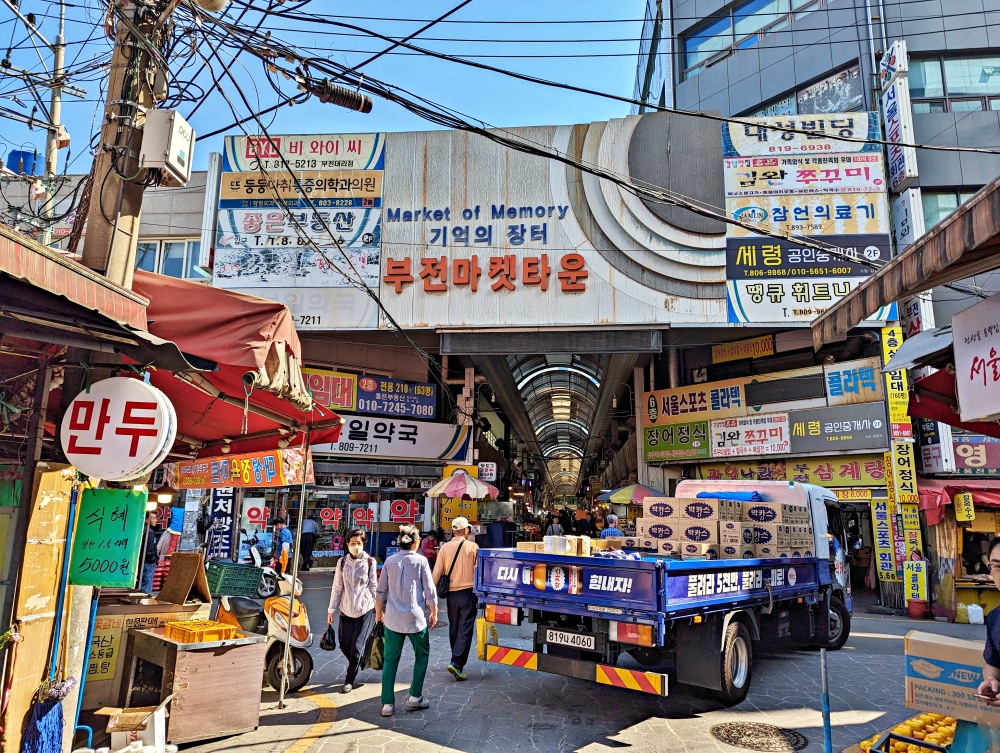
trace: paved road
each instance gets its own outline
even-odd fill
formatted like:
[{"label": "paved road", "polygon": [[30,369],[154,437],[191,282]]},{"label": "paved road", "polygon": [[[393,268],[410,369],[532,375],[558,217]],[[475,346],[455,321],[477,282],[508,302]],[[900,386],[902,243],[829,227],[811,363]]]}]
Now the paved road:
[{"label": "paved road", "polygon": [[[432,631],[432,657],[425,694],[432,703],[430,710],[380,718],[380,673],[365,671],[360,678],[368,684],[346,696],[340,693],[346,663],[342,655],[313,649],[316,666],[311,685],[282,711],[276,708],[276,695],[267,688],[260,730],[250,734],[186,748],[197,753],[240,751],[255,753],[419,753],[447,751],[490,753],[577,751],[581,753],[682,751],[693,753],[742,750],[716,741],[709,732],[714,725],[729,721],[770,723],[798,731],[809,739],[808,751],[823,751],[818,651],[757,655],[751,695],[743,704],[728,710],[711,701],[682,694],[665,699],[542,673],[470,661],[468,682],[457,684],[445,670],[450,656],[446,627]],[[856,614],[849,643],[840,651],[829,654],[834,749],[838,751],[911,715],[903,705],[902,660],[903,636],[918,624],[904,618]],[[316,631],[325,619],[330,574],[309,573],[305,600]],[[919,628],[976,641],[985,639],[984,627],[924,622]],[[530,646],[531,627],[501,627],[501,640],[508,645],[516,645],[515,637]],[[413,658],[406,648],[399,678],[408,680]],[[408,683],[397,683],[397,710],[402,705]]]}]

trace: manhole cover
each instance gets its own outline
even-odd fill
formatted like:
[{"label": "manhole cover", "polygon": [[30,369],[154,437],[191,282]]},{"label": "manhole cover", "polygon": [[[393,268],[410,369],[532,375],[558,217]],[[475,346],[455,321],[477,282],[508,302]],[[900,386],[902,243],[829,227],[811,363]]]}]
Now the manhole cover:
[{"label": "manhole cover", "polygon": [[768,724],[733,722],[716,725],[710,729],[711,736],[729,745],[763,753],[791,753],[804,749],[808,744],[808,739],[798,732]]}]

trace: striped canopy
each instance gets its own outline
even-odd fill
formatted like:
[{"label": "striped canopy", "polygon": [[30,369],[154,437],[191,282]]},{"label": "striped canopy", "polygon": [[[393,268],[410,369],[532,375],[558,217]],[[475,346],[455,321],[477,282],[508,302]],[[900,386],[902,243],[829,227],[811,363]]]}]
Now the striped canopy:
[{"label": "striped canopy", "polygon": [[488,498],[496,499],[499,495],[499,490],[490,484],[470,476],[464,470],[458,470],[452,475],[443,479],[426,492],[426,496],[433,497],[480,499]]}]

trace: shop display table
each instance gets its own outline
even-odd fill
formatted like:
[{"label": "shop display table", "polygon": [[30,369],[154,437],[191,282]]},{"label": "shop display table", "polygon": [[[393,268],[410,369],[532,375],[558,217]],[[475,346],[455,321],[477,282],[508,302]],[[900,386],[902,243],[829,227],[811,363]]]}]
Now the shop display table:
[{"label": "shop display table", "polygon": [[134,630],[129,633],[125,657],[125,672],[119,702],[122,707],[156,706],[169,696],[174,696],[168,708],[166,741],[175,744],[236,734],[257,729],[263,678],[266,637],[241,631],[232,639],[199,643],[182,643],[165,637],[163,628],[147,630]]}]

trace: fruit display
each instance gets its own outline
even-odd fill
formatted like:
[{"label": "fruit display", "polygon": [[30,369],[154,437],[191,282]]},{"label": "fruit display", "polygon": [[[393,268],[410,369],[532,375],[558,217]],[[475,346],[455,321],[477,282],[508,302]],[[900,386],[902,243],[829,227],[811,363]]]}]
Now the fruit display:
[{"label": "fruit display", "polygon": [[[880,733],[860,743],[860,750],[864,753],[935,753],[951,744],[953,740],[957,719],[934,713],[924,713],[915,716],[895,726],[888,734]],[[882,746],[877,745],[886,737]]]}]

